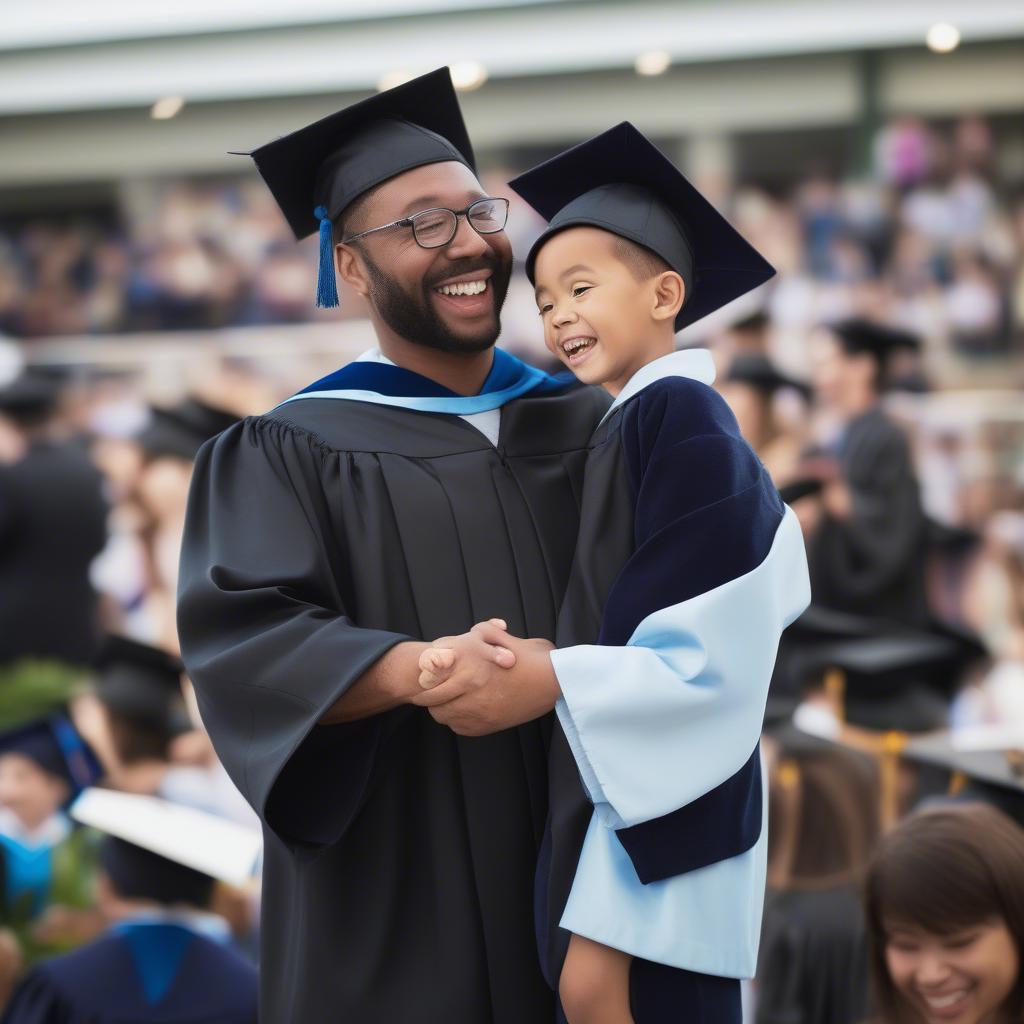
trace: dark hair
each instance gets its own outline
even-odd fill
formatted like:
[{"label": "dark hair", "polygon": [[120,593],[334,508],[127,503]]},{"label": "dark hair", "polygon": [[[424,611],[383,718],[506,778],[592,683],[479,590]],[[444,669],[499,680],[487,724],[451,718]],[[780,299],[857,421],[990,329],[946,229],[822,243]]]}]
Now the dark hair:
[{"label": "dark hair", "polygon": [[[881,1019],[887,1022],[904,1019],[903,1001],[892,982],[885,961],[887,936],[894,926],[909,925],[933,934],[947,935],[995,918],[1004,921],[1020,955],[1024,955],[1024,830],[995,808],[984,804],[958,804],[921,811],[905,820],[883,839],[870,862],[865,886],[865,907],[869,938],[873,997]],[[1019,977],[1005,1007],[1015,1021],[1024,1010],[1024,977]]]},{"label": "dark hair", "polygon": [[861,881],[878,830],[877,773],[873,764],[861,755],[824,744],[811,749],[783,742],[769,787],[768,883],[776,890],[801,890],[830,888]]},{"label": "dark hair", "polygon": [[361,230],[360,219],[367,204],[376,192],[378,188],[371,188],[351,201],[332,221],[332,238],[334,245],[340,244],[345,237]]},{"label": "dark hair", "polygon": [[99,853],[99,864],[119,896],[124,899],[153,901],[170,906],[183,905],[201,909],[208,908],[212,899],[215,882],[211,877],[128,842],[109,835],[102,840]]},{"label": "dark hair", "polygon": [[615,258],[622,262],[637,281],[645,281],[672,269],[664,259],[648,248],[630,240],[618,235],[613,235],[613,250]]}]

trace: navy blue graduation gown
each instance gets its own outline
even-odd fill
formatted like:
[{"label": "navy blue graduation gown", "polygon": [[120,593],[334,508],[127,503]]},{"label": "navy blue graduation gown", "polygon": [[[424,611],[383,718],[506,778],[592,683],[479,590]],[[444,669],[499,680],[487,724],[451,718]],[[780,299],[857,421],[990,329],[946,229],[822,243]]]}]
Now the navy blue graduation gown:
[{"label": "navy blue graduation gown", "polygon": [[36,965],[18,985],[2,1018],[2,1024],[212,1024],[254,1024],[257,1020],[257,978],[255,968],[233,949],[181,925],[161,922],[129,925],[115,929],[79,950]]}]

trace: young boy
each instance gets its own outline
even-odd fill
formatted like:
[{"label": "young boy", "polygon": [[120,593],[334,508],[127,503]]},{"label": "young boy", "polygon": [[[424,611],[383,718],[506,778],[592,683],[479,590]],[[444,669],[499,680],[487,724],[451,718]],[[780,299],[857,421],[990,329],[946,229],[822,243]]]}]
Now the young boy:
[{"label": "young boy", "polygon": [[[674,332],[770,278],[772,269],[637,130],[626,122],[522,175],[511,186],[551,222],[526,259],[549,349],[584,382],[603,385],[615,398],[589,450],[575,560],[549,665],[556,682],[558,723],[550,754],[550,816],[538,866],[537,910],[542,962],[570,1024],[731,1024],[740,1021],[739,982],[754,972],[764,886],[766,836],[758,743],[779,634],[809,603],[807,570],[800,530],[712,384],[714,365],[705,349],[675,353]],[[457,699],[475,668],[439,644],[421,660],[424,707]]]}]

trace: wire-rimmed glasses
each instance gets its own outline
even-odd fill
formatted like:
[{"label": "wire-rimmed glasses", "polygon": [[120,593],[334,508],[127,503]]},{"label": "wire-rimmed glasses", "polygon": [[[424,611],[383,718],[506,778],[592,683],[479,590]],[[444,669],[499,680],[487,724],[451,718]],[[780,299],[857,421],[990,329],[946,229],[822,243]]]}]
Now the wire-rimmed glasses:
[{"label": "wire-rimmed glasses", "polygon": [[459,216],[465,216],[469,224],[481,235],[496,233],[504,229],[507,222],[509,206],[509,199],[486,197],[475,201],[462,211],[456,211],[446,208],[432,208],[395,221],[366,230],[342,239],[342,243],[348,243],[375,232],[397,227],[411,227],[415,241],[421,247],[428,249],[442,247],[450,243],[457,233]]}]

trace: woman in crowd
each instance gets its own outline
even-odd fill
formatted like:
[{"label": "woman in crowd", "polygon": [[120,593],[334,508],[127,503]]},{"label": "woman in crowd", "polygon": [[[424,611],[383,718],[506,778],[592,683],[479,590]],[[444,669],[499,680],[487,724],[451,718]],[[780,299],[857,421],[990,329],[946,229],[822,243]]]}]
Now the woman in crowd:
[{"label": "woman in crowd", "polygon": [[962,1024],[1016,1024],[1024,1019],[1024,982],[1020,963],[1024,944],[1024,830],[991,806],[975,804],[936,808],[913,815],[884,838],[871,862],[866,883],[866,913],[871,949],[871,966],[877,1024],[929,1024],[946,1020]]}]

